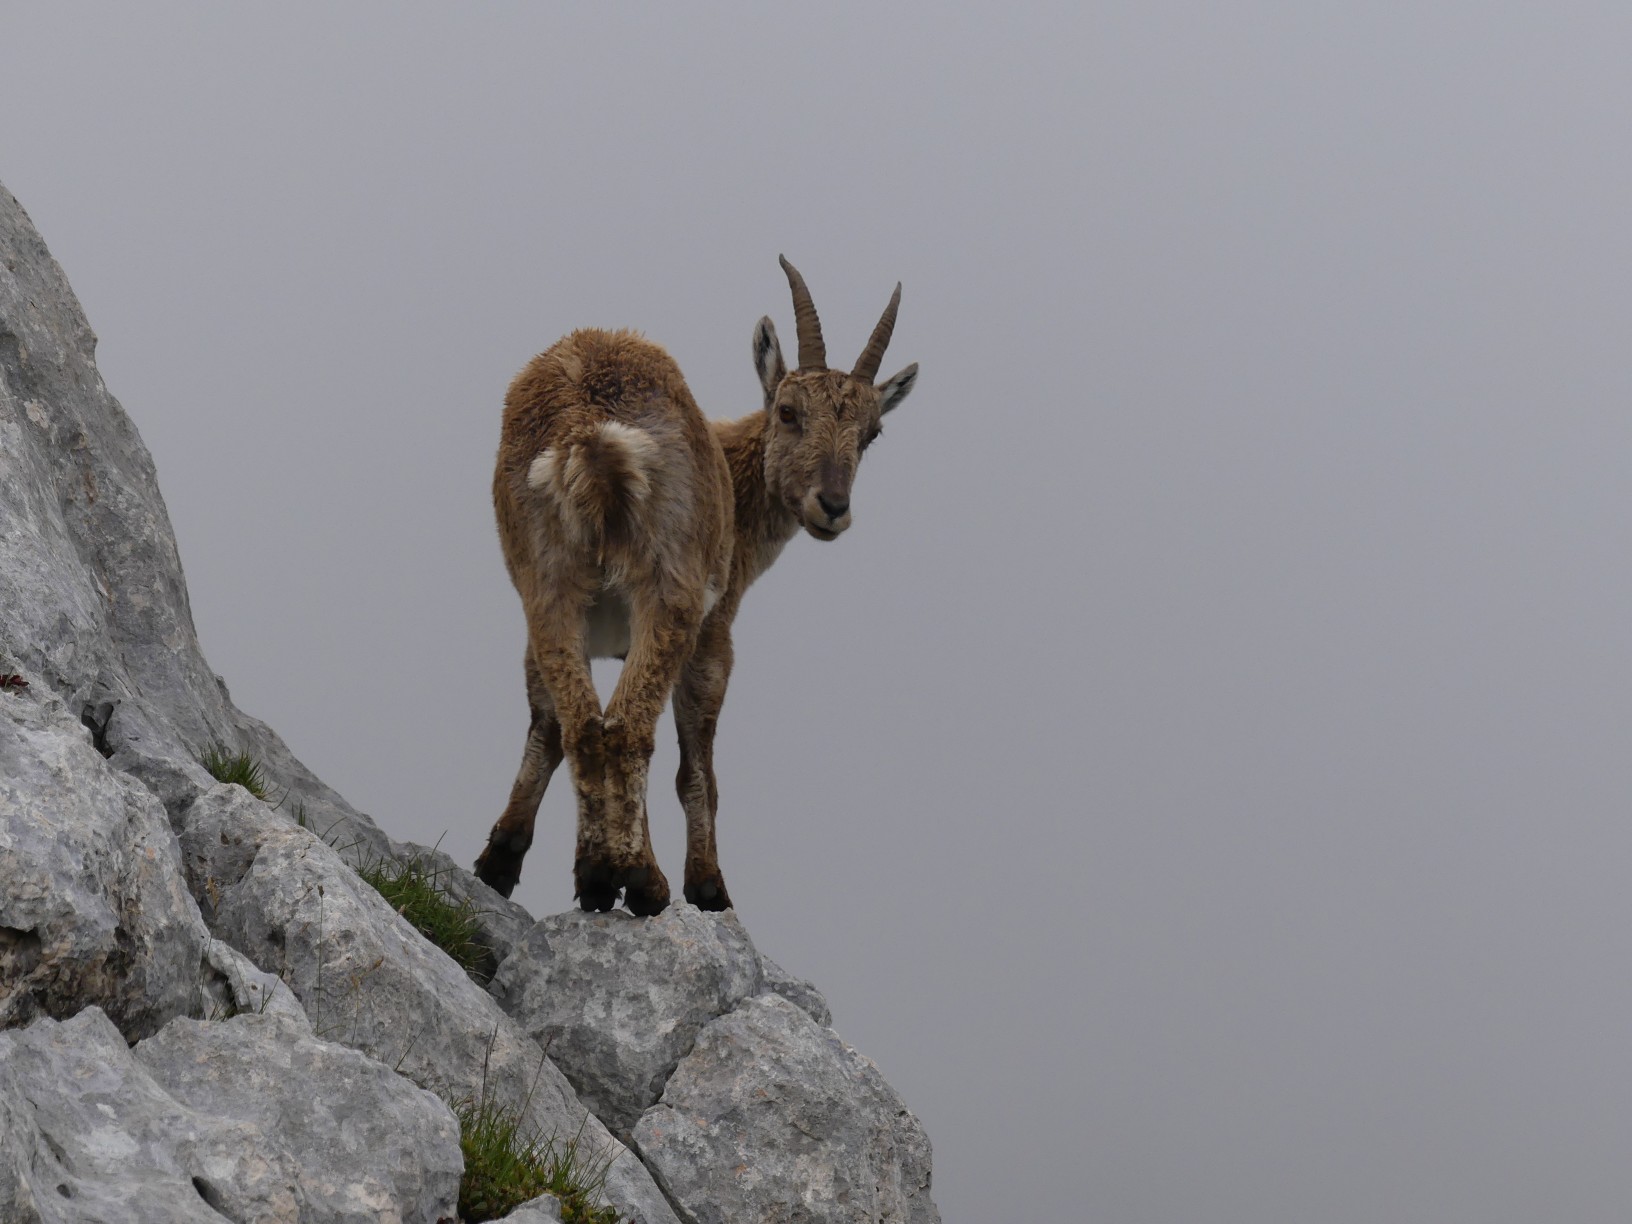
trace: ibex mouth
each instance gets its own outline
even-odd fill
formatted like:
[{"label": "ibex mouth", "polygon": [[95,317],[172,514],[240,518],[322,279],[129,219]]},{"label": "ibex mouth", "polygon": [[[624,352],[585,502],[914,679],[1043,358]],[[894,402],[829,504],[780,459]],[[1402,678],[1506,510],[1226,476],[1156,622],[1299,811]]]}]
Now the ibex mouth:
[{"label": "ibex mouth", "polygon": [[804,524],[808,534],[821,541],[832,541],[837,539],[841,532],[820,526],[807,520]]}]

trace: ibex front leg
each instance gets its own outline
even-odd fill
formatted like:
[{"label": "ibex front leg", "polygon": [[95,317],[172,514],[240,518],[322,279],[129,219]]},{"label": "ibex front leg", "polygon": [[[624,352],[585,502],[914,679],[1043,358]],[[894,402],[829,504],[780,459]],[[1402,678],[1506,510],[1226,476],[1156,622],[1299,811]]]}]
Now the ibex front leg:
[{"label": "ibex front leg", "polygon": [[729,627],[719,620],[706,623],[696,650],[683,671],[673,697],[680,750],[677,790],[686,816],[687,840],[684,883],[685,899],[704,910],[725,910],[732,904],[718,863],[715,830],[718,802],[717,786],[712,763],[714,738],[733,660]]},{"label": "ibex front leg", "polygon": [[668,883],[655,858],[649,835],[645,803],[650,759],[654,748],[656,723],[695,644],[702,613],[701,600],[668,594],[658,589],[632,593],[631,649],[607,709],[605,728],[607,761],[608,851],[612,867],[626,883],[625,904],[635,914],[653,915],[667,907],[670,897]]},{"label": "ibex front leg", "polygon": [[523,662],[531,719],[522,761],[507,806],[490,833],[488,843],[475,864],[476,876],[508,898],[519,880],[523,858],[532,844],[537,812],[551,777],[563,759],[562,734],[553,701],[544,685],[530,642]]}]

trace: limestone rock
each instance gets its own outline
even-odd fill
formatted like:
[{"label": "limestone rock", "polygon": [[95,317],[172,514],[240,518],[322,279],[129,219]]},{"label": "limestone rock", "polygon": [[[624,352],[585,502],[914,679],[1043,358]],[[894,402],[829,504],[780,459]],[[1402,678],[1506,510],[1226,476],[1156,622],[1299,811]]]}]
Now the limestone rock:
[{"label": "limestone rock", "polygon": [[173,532],[150,455],[130,420],[98,375],[94,359],[96,340],[66,279],[17,201],[0,186],[0,670],[21,672],[35,694],[59,696],[74,720],[94,724],[97,749],[154,790],[173,816],[213,783],[198,765],[199,754],[217,743],[251,753],[317,826],[385,853],[390,840],[301,764],[270,728],[237,710],[200,650]]},{"label": "limestone rock", "polygon": [[167,1224],[171,1221],[292,1220],[349,1224],[388,1219],[429,1224],[452,1217],[460,1169],[456,1122],[442,1103],[357,1053],[292,1031],[284,1018],[247,1016],[221,1023],[178,1020],[131,1051],[103,1013],[92,1007],[66,1023],[45,1019],[19,1032],[0,1033],[0,1151],[0,1219]]},{"label": "limestone rock", "polygon": [[369,1221],[388,1219],[434,1222],[453,1216],[463,1167],[457,1119],[441,1100],[360,1052],[311,1037],[302,1017],[293,1024],[286,1016],[245,1013],[223,1023],[178,1019],[136,1047],[136,1058],[171,1097],[199,1113],[254,1127],[271,1145],[287,1147],[299,1171],[295,1185],[302,1220]]},{"label": "limestone rock", "polygon": [[[574,1135],[615,1157],[605,1187],[630,1224],[676,1224],[676,1215],[643,1164],[579,1101],[574,1082],[603,1118],[635,1133],[689,1219],[931,1221],[928,1145],[915,1121],[867,1062],[836,1038],[821,994],[758,954],[735,919],[677,906],[658,920],[574,913],[539,923],[435,851],[425,851],[455,895],[473,900],[499,967],[488,994],[399,917],[324,839],[350,848],[350,859],[412,855],[310,773],[271,729],[238,710],[200,652],[172,530],[147,449],[95,370],[95,340],[65,279],[16,201],[0,187],[0,671],[20,671],[31,687],[0,700],[0,1030],[45,1015],[23,1032],[0,1032],[0,1221],[425,1218],[445,1191],[446,1110],[392,1071],[452,1102],[486,1093],[519,1109],[540,1135]],[[198,759],[216,745],[256,757],[283,799],[271,805],[211,779]],[[392,1153],[389,1168],[356,1154],[373,1145]],[[172,1019],[186,1014],[234,1018],[208,1026]],[[368,1131],[375,1114],[397,1131]]]},{"label": "limestone rock", "polygon": [[762,987],[764,991],[781,995],[805,1012],[821,1027],[832,1027],[831,1011],[825,998],[811,982],[792,976],[773,960],[761,954],[760,959]]},{"label": "limestone rock", "polygon": [[634,1132],[635,1146],[672,1199],[695,1224],[726,1224],[747,1219],[772,1224],[933,1224],[940,1218],[930,1198],[930,1145],[919,1123],[871,1063],[780,995],[768,994],[751,999],[707,1026],[668,1082],[661,1103],[646,1112]]},{"label": "limestone rock", "polygon": [[202,984],[203,998],[201,1011],[204,1019],[214,1020],[244,1014],[280,1017],[292,1023],[298,1031],[311,1032],[311,1025],[303,1009],[286,984],[273,975],[262,971],[240,953],[225,943],[212,939],[206,948],[206,962],[209,969]]},{"label": "limestone rock", "polygon": [[[536,929],[551,956],[527,981],[506,991],[505,1006],[566,1074],[583,1101],[614,1131],[626,1132],[662,1092],[664,1084],[703,1026],[760,989],[759,957],[733,912],[707,913],[678,902],[656,917],[641,919],[621,910],[602,913],[569,912],[542,919]],[[505,975],[507,984],[515,981],[515,966]]]},{"label": "limestone rock", "polygon": [[181,840],[183,864],[215,933],[292,987],[318,1035],[362,1051],[453,1103],[487,1094],[509,1109],[527,1105],[527,1123],[541,1136],[582,1134],[588,1147],[615,1155],[607,1196],[634,1221],[671,1224],[674,1217],[644,1169],[579,1102],[567,1080],[533,1040],[449,957],[426,941],[328,845],[306,830],[288,824],[237,787],[217,786],[188,808]]},{"label": "limestone rock", "polygon": [[560,1202],[551,1195],[542,1195],[523,1204],[502,1219],[498,1224],[553,1224],[562,1220]]},{"label": "limestone rock", "polygon": [[201,966],[209,936],[182,878],[175,839],[159,802],[139,784],[110,768],[57,698],[30,691],[20,696],[0,695],[0,892],[0,1028],[22,1024],[42,1015],[69,1018],[91,1003],[102,1007],[131,1041],[147,1035],[173,1017],[197,1011]]}]

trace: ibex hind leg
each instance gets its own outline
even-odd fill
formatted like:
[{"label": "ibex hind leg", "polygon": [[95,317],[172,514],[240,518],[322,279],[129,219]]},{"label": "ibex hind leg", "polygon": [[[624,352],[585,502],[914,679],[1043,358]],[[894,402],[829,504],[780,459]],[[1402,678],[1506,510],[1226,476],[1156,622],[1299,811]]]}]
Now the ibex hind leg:
[{"label": "ibex hind leg", "polygon": [[524,665],[531,720],[521,764],[505,810],[490,832],[488,843],[474,865],[477,877],[508,898],[519,880],[523,860],[532,842],[537,811],[553,774],[563,759],[561,727],[529,648]]}]

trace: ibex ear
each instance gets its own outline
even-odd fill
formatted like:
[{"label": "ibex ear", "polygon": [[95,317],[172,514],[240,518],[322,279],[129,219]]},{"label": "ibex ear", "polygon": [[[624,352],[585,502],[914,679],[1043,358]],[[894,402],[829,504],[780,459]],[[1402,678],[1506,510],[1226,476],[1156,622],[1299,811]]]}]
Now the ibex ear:
[{"label": "ibex ear", "polygon": [[774,400],[776,390],[787,373],[787,369],[772,320],[767,316],[760,319],[754,330],[752,346],[755,366],[763,391],[765,409],[769,410]]},{"label": "ibex ear", "polygon": [[913,363],[892,377],[878,387],[881,397],[881,415],[888,412],[906,398],[915,385],[918,372],[918,363]]}]

